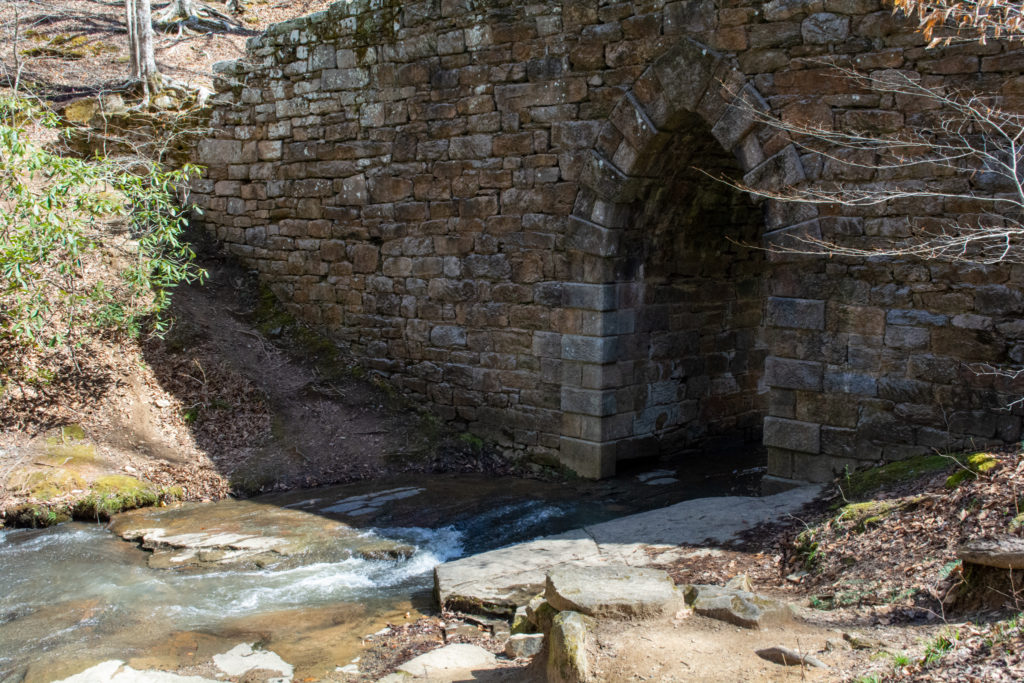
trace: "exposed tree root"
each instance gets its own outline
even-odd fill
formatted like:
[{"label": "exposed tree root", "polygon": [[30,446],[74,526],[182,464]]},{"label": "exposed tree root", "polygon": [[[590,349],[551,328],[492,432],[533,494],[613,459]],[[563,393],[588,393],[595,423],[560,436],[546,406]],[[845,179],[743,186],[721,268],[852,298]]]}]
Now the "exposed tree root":
[{"label": "exposed tree root", "polygon": [[237,21],[225,14],[207,5],[197,3],[193,0],[175,0],[153,18],[153,24],[156,29],[166,32],[177,31],[179,36],[186,30],[197,31],[213,31],[228,30],[238,26]]}]

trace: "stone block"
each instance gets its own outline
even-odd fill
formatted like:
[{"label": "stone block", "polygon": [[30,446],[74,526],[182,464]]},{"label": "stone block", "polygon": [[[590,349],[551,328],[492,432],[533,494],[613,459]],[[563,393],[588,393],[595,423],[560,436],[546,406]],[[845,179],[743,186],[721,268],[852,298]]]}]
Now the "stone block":
[{"label": "stone block", "polygon": [[652,68],[661,84],[666,97],[678,110],[695,111],[716,70],[720,57],[708,48],[688,39],[684,39],[657,60]]},{"label": "stone block", "polygon": [[820,432],[822,427],[818,424],[773,417],[767,417],[764,421],[764,431],[763,442],[765,446],[779,448],[791,451],[806,453],[819,453],[821,448]]},{"label": "stone block", "polygon": [[744,176],[744,183],[753,188],[769,192],[781,190],[799,183],[807,178],[799,155],[793,145],[789,145],[768,159]]},{"label": "stone block", "polygon": [[545,638],[542,633],[519,633],[510,636],[505,646],[505,655],[512,659],[524,659],[533,657],[541,652]]},{"label": "stone block", "polygon": [[567,308],[597,311],[609,311],[617,307],[618,301],[618,286],[613,284],[587,284],[570,282],[560,285],[561,297],[561,305]]},{"label": "stone block", "polygon": [[469,136],[457,137],[451,139],[449,149],[450,158],[455,159],[481,159],[486,158],[491,155],[492,149],[492,136],[483,134]]},{"label": "stone block", "polygon": [[554,618],[549,637],[549,659],[547,665],[546,680],[552,683],[589,683],[595,680],[592,670],[593,665],[590,659],[590,651],[594,648],[595,637],[594,632],[596,625],[594,619],[572,611],[558,613]]},{"label": "stone block", "polygon": [[821,300],[816,300],[792,298],[769,297],[767,303],[767,313],[766,324],[771,326],[800,329],[823,330],[825,321],[825,302]]},{"label": "stone block", "polygon": [[765,380],[769,386],[786,389],[796,389],[820,391],[822,387],[823,365],[818,362],[798,360],[774,357],[768,357],[765,363]]},{"label": "stone block", "polygon": [[801,25],[801,35],[806,44],[825,44],[844,41],[849,36],[850,22],[850,17],[826,12],[818,12],[804,19]]},{"label": "stone block", "polygon": [[598,256],[616,256],[619,251],[621,235],[621,230],[609,229],[578,217],[572,216],[569,221],[568,230],[568,246],[573,249]]},{"label": "stone block", "polygon": [[612,363],[619,359],[620,349],[619,337],[596,337],[567,334],[562,336],[562,359],[576,361],[601,364]]},{"label": "stone block", "polygon": [[887,325],[885,336],[885,345],[891,348],[910,349],[924,349],[928,347],[930,339],[931,333],[927,328],[919,327],[913,327],[894,325]]},{"label": "stone block", "polygon": [[323,71],[321,78],[322,88],[329,91],[338,90],[353,90],[362,88],[370,84],[370,80],[369,70],[360,68],[349,68],[347,69],[330,69]]},{"label": "stone block", "polygon": [[878,383],[875,377],[867,374],[838,370],[828,370],[824,372],[823,389],[826,393],[839,393],[866,396],[875,396],[878,391]]},{"label": "stone block", "polygon": [[600,479],[613,475],[615,471],[616,455],[617,449],[615,443],[598,443],[566,437],[562,437],[559,442],[559,460],[567,467],[581,477],[592,479]]},{"label": "stone block", "polygon": [[609,202],[623,202],[632,201],[637,195],[642,185],[637,179],[630,177],[620,169],[612,162],[595,151],[591,151],[582,163],[579,180],[580,184],[594,191],[597,196]]},{"label": "stone block", "polygon": [[430,333],[430,343],[435,346],[448,348],[453,347],[464,347],[467,343],[467,333],[465,328],[460,326],[450,326],[442,325],[433,327]]},{"label": "stone block", "polygon": [[373,245],[357,244],[349,248],[349,257],[353,265],[354,271],[358,273],[376,273],[379,255],[379,249]]},{"label": "stone block", "polygon": [[795,611],[788,604],[738,588],[707,585],[692,585],[686,587],[686,600],[699,615],[751,629],[760,629],[792,623]]},{"label": "stone block", "polygon": [[740,92],[712,128],[712,133],[719,142],[725,149],[732,150],[756,125],[756,113],[768,111],[768,105],[752,85],[746,85]]},{"label": "stone block", "polygon": [[401,201],[412,197],[413,183],[409,179],[392,176],[376,176],[369,181],[369,193],[371,201],[375,203],[391,203]]},{"label": "stone block", "polygon": [[561,408],[563,412],[602,417],[612,415],[617,412],[616,391],[563,387],[561,393]]},{"label": "stone block", "polygon": [[662,570],[624,565],[592,566],[563,565],[552,569],[547,572],[544,596],[548,604],[559,612],[571,611],[597,618],[626,619],[646,619],[673,614],[683,603],[683,596],[667,573]]},{"label": "stone block", "polygon": [[207,139],[199,141],[197,154],[200,163],[208,165],[221,164],[233,164],[242,162],[242,142],[237,140]]},{"label": "stone block", "polygon": [[828,483],[833,481],[837,475],[847,470],[852,471],[864,466],[864,462],[860,460],[804,453],[793,452],[793,467],[794,477],[806,482],[819,483]]},{"label": "stone block", "polygon": [[359,206],[367,204],[369,199],[369,194],[365,175],[361,174],[334,182],[337,193],[336,200],[340,205]]}]

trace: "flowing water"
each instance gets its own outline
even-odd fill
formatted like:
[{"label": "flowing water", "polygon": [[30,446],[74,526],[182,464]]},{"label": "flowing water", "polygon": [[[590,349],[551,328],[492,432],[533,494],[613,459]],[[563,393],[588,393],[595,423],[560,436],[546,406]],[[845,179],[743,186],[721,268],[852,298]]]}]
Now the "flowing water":
[{"label": "flowing water", "polygon": [[[294,492],[235,503],[187,507],[197,529],[214,528],[220,518],[255,513],[269,523],[275,511],[287,510],[337,527],[336,521],[355,528],[357,537],[343,542],[363,546],[378,543],[407,549],[391,557],[335,552],[328,562],[314,552],[289,561],[233,566],[208,565],[177,570],[151,567],[153,554],[111,532],[106,525],[70,523],[46,530],[0,530],[0,682],[57,680],[109,659],[122,659],[137,668],[181,669],[242,642],[259,642],[296,666],[295,678],[323,676],[358,655],[361,638],[388,623],[399,623],[431,608],[432,570],[439,562],[701,495],[723,495],[736,479],[646,485],[642,482],[563,485],[511,480],[426,477]],[[162,511],[148,511],[147,523]]]}]

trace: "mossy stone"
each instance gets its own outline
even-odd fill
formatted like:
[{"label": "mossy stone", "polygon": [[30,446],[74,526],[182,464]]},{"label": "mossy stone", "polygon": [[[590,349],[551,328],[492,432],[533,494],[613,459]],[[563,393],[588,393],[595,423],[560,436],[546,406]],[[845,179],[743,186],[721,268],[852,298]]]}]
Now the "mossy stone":
[{"label": "mossy stone", "polygon": [[990,471],[998,465],[998,460],[994,455],[987,453],[976,453],[967,457],[963,464],[965,467],[947,478],[945,485],[946,488],[951,490],[956,488],[966,481],[974,479],[980,474],[984,474]]},{"label": "mossy stone", "polygon": [[858,498],[887,486],[913,480],[928,475],[952,469],[957,463],[953,458],[941,455],[918,456],[876,467],[858,471],[847,476],[840,486],[847,498]]},{"label": "mossy stone", "polygon": [[849,504],[841,508],[835,520],[848,523],[858,532],[864,532],[871,526],[880,522],[897,511],[911,509],[924,500],[924,495],[907,499],[875,500]]}]

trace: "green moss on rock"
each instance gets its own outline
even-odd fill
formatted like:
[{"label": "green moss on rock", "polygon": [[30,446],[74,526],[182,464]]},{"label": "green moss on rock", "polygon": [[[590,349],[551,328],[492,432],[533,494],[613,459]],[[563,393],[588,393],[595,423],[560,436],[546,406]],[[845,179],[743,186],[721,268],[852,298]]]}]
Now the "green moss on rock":
[{"label": "green moss on rock", "polygon": [[866,531],[870,527],[881,522],[895,512],[912,509],[921,503],[925,499],[924,495],[911,498],[883,500],[874,500],[849,504],[841,508],[835,520],[849,525],[858,533]]},{"label": "green moss on rock", "polygon": [[180,487],[162,488],[126,475],[109,475],[98,479],[93,483],[89,495],[75,504],[72,510],[72,516],[77,519],[90,520],[108,520],[111,515],[127,510],[157,505],[168,501],[181,499],[182,493]]},{"label": "green moss on rock", "polygon": [[63,494],[69,494],[76,490],[87,488],[86,484],[80,476],[73,472],[64,470],[41,471],[37,470],[27,474],[26,479],[23,485],[28,491],[32,498],[42,501],[48,501]]},{"label": "green moss on rock", "polygon": [[855,472],[847,476],[840,486],[847,498],[858,498],[885,487],[952,469],[956,464],[955,459],[941,455],[927,455],[914,457],[881,466]]},{"label": "green moss on rock", "polygon": [[975,479],[978,475],[987,473],[993,469],[998,465],[998,460],[994,455],[987,453],[976,453],[967,457],[963,464],[963,468],[955,473],[948,477],[945,484],[946,488],[951,490],[956,488],[966,481]]}]

